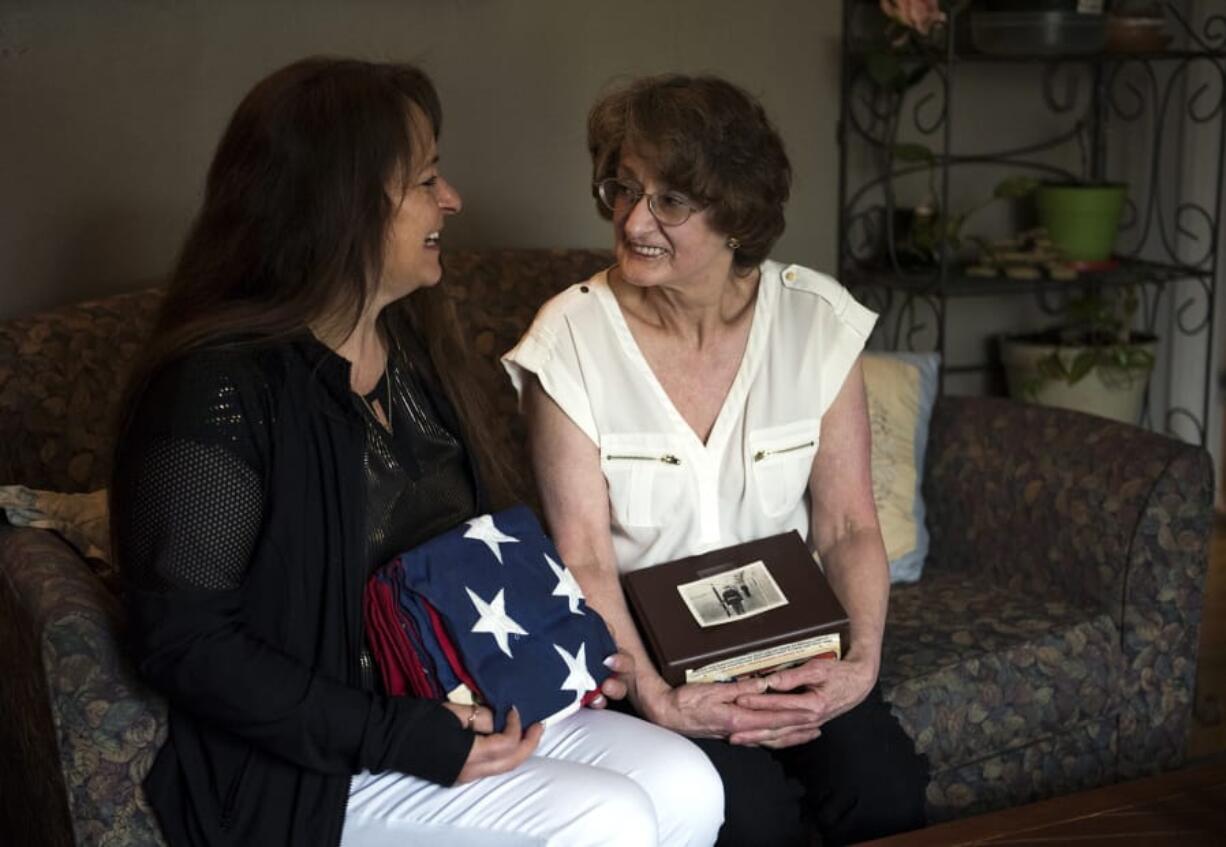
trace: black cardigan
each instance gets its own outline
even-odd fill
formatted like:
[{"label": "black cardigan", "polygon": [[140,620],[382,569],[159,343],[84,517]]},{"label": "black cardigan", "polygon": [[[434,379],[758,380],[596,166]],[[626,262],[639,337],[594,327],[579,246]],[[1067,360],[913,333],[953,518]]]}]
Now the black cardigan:
[{"label": "black cardigan", "polygon": [[[442,784],[453,784],[474,740],[449,711],[434,702],[362,691],[358,656],[363,643],[362,593],[366,578],[363,474],[360,469],[366,431],[349,390],[349,364],[308,335],[276,346],[193,353],[161,370],[147,388],[120,444],[115,482],[117,550],[124,573],[133,652],[142,675],[170,700],[170,732],[144,784],[170,844],[339,844],[350,778],[358,770],[406,772]],[[436,390],[435,404],[454,433],[454,412]]]}]

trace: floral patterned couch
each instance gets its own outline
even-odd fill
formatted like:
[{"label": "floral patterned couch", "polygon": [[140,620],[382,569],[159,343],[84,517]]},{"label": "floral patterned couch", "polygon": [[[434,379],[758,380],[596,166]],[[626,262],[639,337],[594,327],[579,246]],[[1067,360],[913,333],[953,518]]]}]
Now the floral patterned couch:
[{"label": "floral patterned couch", "polygon": [[[904,726],[931,761],[930,814],[935,819],[959,816],[1180,765],[1189,720],[1212,502],[1210,463],[1205,452],[1151,433],[1085,416],[994,399],[945,397],[934,411],[924,488],[933,547],[921,582],[893,591],[882,670],[882,684]],[[134,676],[119,647],[123,626],[114,571],[97,560],[85,561],[50,531],[0,527],[0,759],[1,832],[9,844],[142,844],[162,841],[139,784],[165,734],[165,704]],[[154,291],[112,297],[0,324],[0,483],[61,491],[92,491],[107,484],[111,427],[123,379],[158,301]],[[507,421],[506,448],[522,453],[522,429],[495,357],[517,339],[539,303],[554,291],[603,267],[610,255],[597,251],[465,251],[446,256],[448,290],[459,300],[476,347],[489,364],[481,373]]]}]

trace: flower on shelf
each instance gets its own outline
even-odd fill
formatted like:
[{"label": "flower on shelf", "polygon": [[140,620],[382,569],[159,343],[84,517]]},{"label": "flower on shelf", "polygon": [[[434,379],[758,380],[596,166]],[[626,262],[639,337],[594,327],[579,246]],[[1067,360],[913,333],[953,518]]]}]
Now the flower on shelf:
[{"label": "flower on shelf", "polygon": [[927,72],[930,65],[940,60],[946,45],[948,19],[967,5],[967,0],[879,0],[879,26],[884,28],[878,37],[878,46],[868,50],[865,58],[868,73],[877,85],[887,90],[902,91],[917,83]]},{"label": "flower on shelf", "polygon": [[916,37],[927,39],[931,37],[934,29],[944,28],[947,17],[940,0],[880,0],[881,12],[889,19],[890,42],[895,48],[903,46],[909,41]]}]

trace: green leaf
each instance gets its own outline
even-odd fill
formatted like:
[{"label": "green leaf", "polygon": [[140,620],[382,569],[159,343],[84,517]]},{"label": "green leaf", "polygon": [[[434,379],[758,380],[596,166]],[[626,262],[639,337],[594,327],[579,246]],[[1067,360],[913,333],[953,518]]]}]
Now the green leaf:
[{"label": "green leaf", "polygon": [[1123,366],[1131,370],[1148,370],[1154,365],[1155,357],[1149,350],[1138,347],[1122,347],[1121,349]]},{"label": "green leaf", "polygon": [[924,145],[916,143],[896,143],[892,149],[894,157],[900,161],[912,163],[921,163],[932,165],[935,161],[935,155],[929,148]]},{"label": "green leaf", "polygon": [[866,69],[870,78],[880,87],[890,89],[901,89],[905,82],[905,75],[901,63],[897,57],[890,53],[879,50],[875,50],[868,53],[866,57]]},{"label": "green leaf", "polygon": [[956,238],[964,223],[967,217],[965,213],[950,216],[945,224],[945,233],[947,238]]},{"label": "green leaf", "polygon": [[994,197],[1003,199],[1008,198],[1016,199],[1029,196],[1036,190],[1039,184],[1035,178],[1021,176],[1015,176],[1004,180],[998,183],[994,191]]},{"label": "green leaf", "polygon": [[1076,384],[1091,372],[1096,364],[1098,357],[1096,352],[1092,350],[1084,350],[1075,357],[1067,379],[1068,383],[1072,385]]},{"label": "green leaf", "polygon": [[1054,351],[1050,354],[1043,357],[1036,361],[1036,368],[1038,372],[1044,379],[1057,380],[1066,380],[1068,373],[1060,356],[1058,351]]}]

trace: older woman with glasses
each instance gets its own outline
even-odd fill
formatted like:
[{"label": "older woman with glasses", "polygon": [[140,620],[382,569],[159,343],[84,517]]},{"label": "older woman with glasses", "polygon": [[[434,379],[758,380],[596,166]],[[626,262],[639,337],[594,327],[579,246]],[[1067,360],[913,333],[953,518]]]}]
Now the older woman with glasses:
[{"label": "older woman with glasses", "polygon": [[[616,266],[552,298],[505,361],[528,415],[536,476],[555,541],[591,603],[608,621],[620,648],[636,659],[629,698],[638,714],[697,740],[724,778],[726,807],[721,844],[808,844],[815,827],[829,844],[856,841],[923,825],[926,765],[883,702],[877,683],[888,594],[887,564],[871,491],[869,427],[859,355],[876,319],[828,275],[767,258],[783,227],[791,170],[781,141],[757,100],[721,78],[668,75],[638,80],[600,100],[589,115],[588,134],[599,211],[613,223]],[[651,663],[619,587],[619,573],[794,529],[807,538],[851,618],[850,648],[838,663],[818,659],[768,677],[731,683],[668,685]]]}]

